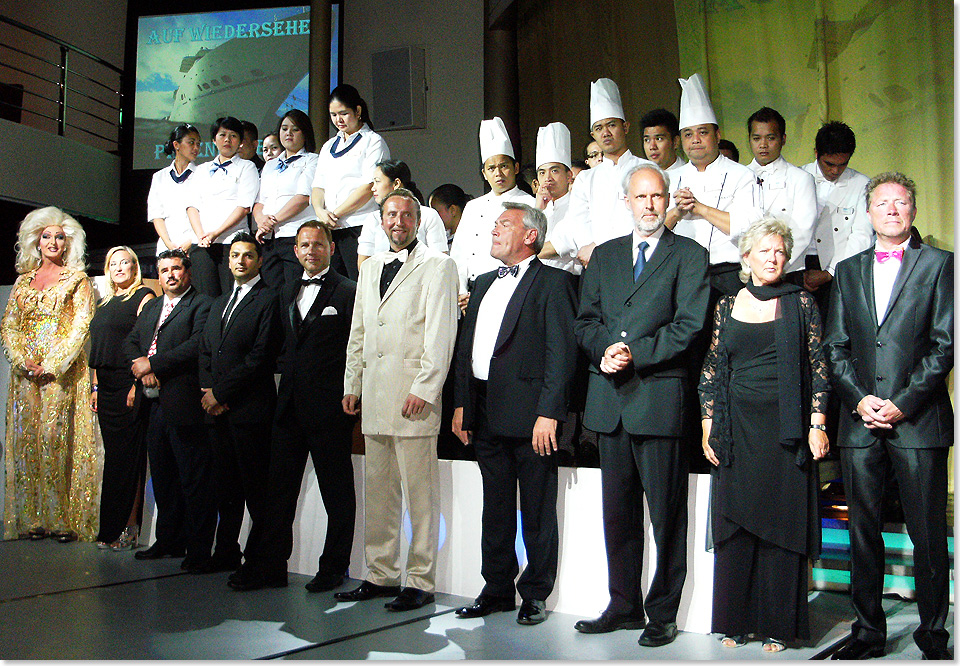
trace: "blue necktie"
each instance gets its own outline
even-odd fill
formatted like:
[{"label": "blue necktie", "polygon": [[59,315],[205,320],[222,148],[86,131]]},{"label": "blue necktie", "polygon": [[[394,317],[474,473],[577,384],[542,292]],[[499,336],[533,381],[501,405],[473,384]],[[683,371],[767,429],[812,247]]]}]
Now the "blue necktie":
[{"label": "blue necktie", "polygon": [[290,163],[299,159],[302,155],[296,155],[289,157],[285,162],[282,158],[278,158],[277,172],[281,173],[287,169]]},{"label": "blue necktie", "polygon": [[214,160],[213,165],[210,172],[211,174],[215,174],[218,169],[222,169],[226,174],[227,168],[232,162],[230,159],[222,163],[220,163]]},{"label": "blue necktie", "polygon": [[637,281],[645,265],[645,250],[649,247],[649,243],[643,240],[639,245],[639,249],[633,273],[635,282]]}]

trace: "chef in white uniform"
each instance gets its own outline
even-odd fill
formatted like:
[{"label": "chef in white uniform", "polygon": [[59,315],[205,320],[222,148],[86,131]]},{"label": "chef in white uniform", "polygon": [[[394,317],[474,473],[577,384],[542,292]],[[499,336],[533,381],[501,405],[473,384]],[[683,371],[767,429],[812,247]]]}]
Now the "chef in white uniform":
[{"label": "chef in white uniform", "polygon": [[507,201],[523,203],[532,206],[536,205],[534,198],[519,189],[516,184],[519,168],[512,143],[501,117],[481,121],[479,135],[483,177],[491,187],[490,192],[469,202],[464,208],[449,254],[456,261],[459,277],[459,302],[461,310],[465,310],[469,295],[469,290],[478,275],[497,268],[503,264],[491,256],[492,238],[491,234],[495,221],[503,211],[502,204]]},{"label": "chef in white uniform", "polygon": [[690,162],[671,173],[673,207],[667,213],[666,225],[676,233],[693,239],[709,250],[711,291],[713,301],[721,294],[733,294],[743,288],[738,276],[740,268],[738,237],[763,214],[759,206],[759,191],[753,171],[719,154],[720,133],[716,117],[701,75],[695,74],[688,79],[681,79],[680,127],[683,150]]},{"label": "chef in white uniform", "polygon": [[786,142],[786,124],[782,115],[772,108],[763,107],[750,116],[747,122],[749,143],[755,159],[747,166],[756,174],[760,190],[760,206],[764,212],[787,223],[793,235],[793,250],[791,259],[784,269],[784,273],[788,280],[801,283],[805,266],[805,249],[810,243],[817,217],[816,187],[812,175],[786,161],[780,153]]},{"label": "chef in white uniform", "polygon": [[817,134],[815,141],[815,161],[803,166],[804,170],[814,177],[818,207],[818,216],[812,240],[806,250],[807,269],[804,275],[804,286],[815,294],[819,303],[827,303],[826,295],[837,265],[841,261],[870,247],[874,243],[875,234],[867,214],[865,192],[869,177],[847,166],[856,148],[855,134],[845,123],[835,121],[823,124]]},{"label": "chef in white uniform", "polygon": [[618,87],[611,79],[601,78],[591,84],[590,99],[591,134],[601,148],[603,159],[599,164],[579,174],[572,187],[570,207],[563,221],[554,231],[552,240],[548,240],[539,256],[543,260],[558,256],[564,259],[577,258],[585,267],[595,246],[608,240],[632,233],[633,220],[625,204],[626,198],[621,185],[621,170],[639,162],[647,162],[632,154],[627,147],[626,139],[631,125],[626,120]]},{"label": "chef in white uniform", "polygon": [[[567,214],[571,200],[570,191],[573,181],[571,165],[570,131],[563,123],[555,122],[539,128],[536,147],[536,167],[539,186],[536,195],[536,207],[543,211],[547,219],[546,241],[550,240],[554,230]],[[572,257],[556,257],[542,260],[546,264],[579,276],[582,269],[582,265]]]}]

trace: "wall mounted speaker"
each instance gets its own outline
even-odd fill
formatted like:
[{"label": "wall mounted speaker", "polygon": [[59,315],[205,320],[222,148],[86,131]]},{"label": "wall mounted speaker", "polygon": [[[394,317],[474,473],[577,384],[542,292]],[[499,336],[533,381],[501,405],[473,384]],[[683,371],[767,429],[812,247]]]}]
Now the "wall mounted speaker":
[{"label": "wall mounted speaker", "polygon": [[373,91],[371,112],[376,131],[421,128],[425,127],[426,114],[425,100],[426,84],[424,70],[424,50],[417,47],[402,47],[372,54],[372,73]]}]

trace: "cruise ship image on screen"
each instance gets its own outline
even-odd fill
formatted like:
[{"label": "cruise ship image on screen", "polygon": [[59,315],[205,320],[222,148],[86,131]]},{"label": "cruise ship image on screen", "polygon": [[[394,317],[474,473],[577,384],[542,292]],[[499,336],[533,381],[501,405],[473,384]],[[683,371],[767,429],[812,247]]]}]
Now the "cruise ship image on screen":
[{"label": "cruise ship image on screen", "polygon": [[309,50],[309,32],[296,30],[296,34],[287,34],[286,27],[289,22],[300,26],[301,22],[308,19],[309,12],[283,19],[271,25],[284,26],[285,34],[231,39],[213,49],[200,48],[196,54],[182,58],[180,70],[185,76],[174,94],[174,103],[168,121],[205,124],[216,118],[228,115],[251,121],[259,127],[273,126],[277,121],[277,109],[307,73],[304,54]]}]

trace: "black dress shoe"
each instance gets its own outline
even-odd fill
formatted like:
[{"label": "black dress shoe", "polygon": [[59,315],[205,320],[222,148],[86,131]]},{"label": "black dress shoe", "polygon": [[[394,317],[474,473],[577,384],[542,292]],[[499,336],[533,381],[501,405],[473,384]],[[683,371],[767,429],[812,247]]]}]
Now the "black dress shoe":
[{"label": "black dress shoe", "polygon": [[251,591],[266,588],[282,588],[288,586],[287,576],[285,572],[281,575],[274,575],[270,576],[248,570],[245,572],[238,571],[237,574],[229,579],[227,585],[231,588],[237,591]]},{"label": "black dress shoe", "polygon": [[400,612],[418,609],[430,603],[434,602],[435,598],[433,593],[429,593],[419,589],[411,587],[404,587],[395,599],[383,605],[384,607],[392,611]]},{"label": "black dress shoe", "polygon": [[678,634],[676,623],[663,623],[652,619],[647,625],[638,640],[638,644],[645,647],[658,647],[666,645],[674,641]]},{"label": "black dress shoe", "polygon": [[335,574],[318,572],[311,581],[305,584],[305,588],[308,592],[317,593],[329,591],[341,586],[346,578],[343,574]]},{"label": "black dress shoe", "polygon": [[233,572],[239,569],[241,564],[239,559],[218,557],[215,555],[191,567],[183,566],[181,567],[187,569],[192,573],[201,574],[206,574],[230,571]]},{"label": "black dress shoe", "polygon": [[456,616],[466,619],[483,617],[496,612],[511,611],[516,608],[515,599],[482,594],[477,597],[472,605],[462,607],[456,610]]},{"label": "black dress shoe", "polygon": [[187,555],[181,563],[180,568],[190,573],[209,573],[205,570],[209,565],[211,559],[209,556],[205,557],[201,556]]},{"label": "black dress shoe", "polygon": [[926,650],[922,650],[922,660],[946,660],[953,661],[953,652],[948,648],[933,648]]},{"label": "black dress shoe", "polygon": [[606,609],[599,617],[593,620],[581,620],[576,622],[575,629],[580,632],[589,634],[608,633],[616,630],[625,629],[642,629],[645,625],[645,620],[643,615],[629,615],[617,614]]},{"label": "black dress shoe", "polygon": [[363,581],[360,586],[351,591],[335,593],[334,598],[340,601],[363,601],[379,597],[397,596],[401,591],[400,586],[383,586],[372,583],[368,581]]},{"label": "black dress shoe", "polygon": [[177,558],[184,557],[186,551],[182,548],[172,550],[159,542],[155,542],[152,546],[144,550],[139,550],[133,554],[136,560],[153,560],[168,557]]},{"label": "black dress shoe", "polygon": [[884,652],[884,644],[871,643],[857,638],[853,638],[832,655],[831,659],[838,660],[860,660],[883,656]]},{"label": "black dress shoe", "polygon": [[545,601],[533,599],[523,601],[518,612],[517,623],[524,625],[534,625],[542,623],[546,620],[546,614]]}]

